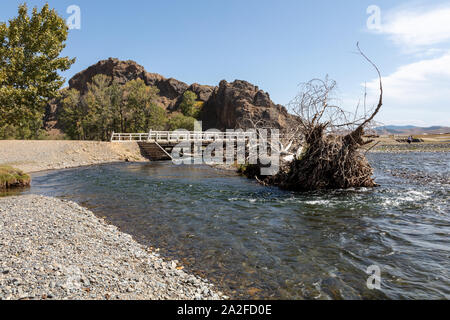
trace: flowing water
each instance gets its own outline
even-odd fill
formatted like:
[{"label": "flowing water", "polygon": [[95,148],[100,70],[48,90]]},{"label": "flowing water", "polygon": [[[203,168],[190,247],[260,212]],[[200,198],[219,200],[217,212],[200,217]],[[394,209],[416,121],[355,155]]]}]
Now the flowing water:
[{"label": "flowing water", "polygon": [[[301,194],[265,187],[229,172],[220,171],[206,166],[175,166],[171,162],[157,163],[112,164],[42,173],[33,175],[33,186],[26,192],[48,195],[73,200],[89,208],[145,245],[161,248],[161,255],[178,260],[190,271],[207,277],[234,298],[329,299],[405,299],[409,298],[450,299],[450,278],[449,153],[405,154],[371,154],[369,157],[374,169],[379,188]],[[367,268],[374,265],[381,269],[381,290],[370,290],[367,286]],[[391,173],[397,170],[403,171],[402,177],[396,177]],[[411,172],[413,179],[405,178],[405,172]]]}]

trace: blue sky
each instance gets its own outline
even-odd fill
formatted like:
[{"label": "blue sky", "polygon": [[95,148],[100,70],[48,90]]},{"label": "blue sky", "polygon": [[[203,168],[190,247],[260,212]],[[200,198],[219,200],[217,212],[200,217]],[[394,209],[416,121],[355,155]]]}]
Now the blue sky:
[{"label": "blue sky", "polygon": [[[287,104],[297,93],[299,83],[327,74],[338,83],[338,95],[342,104],[350,111],[362,96],[363,84],[367,82],[370,96],[376,100],[375,74],[372,68],[355,53],[357,40],[365,52],[381,69],[385,84],[385,105],[377,120],[385,124],[450,125],[450,3],[442,1],[400,1],[354,0],[350,1],[250,0],[186,0],[150,1],[146,0],[112,1],[59,0],[47,2],[66,18],[70,16],[66,11],[71,4],[81,8],[81,30],[71,30],[64,54],[78,59],[71,69],[63,74],[67,79],[99,60],[111,57],[134,60],[145,67],[147,71],[154,72],[186,82],[216,85],[223,79],[230,81],[241,79],[251,82],[268,92],[276,103]],[[0,21],[5,21],[16,15],[18,4],[24,1],[8,0],[0,4]],[[367,28],[367,8],[371,5],[379,6],[381,15],[380,24],[376,30]],[[30,8],[36,6],[41,7],[46,1],[26,1]]]}]

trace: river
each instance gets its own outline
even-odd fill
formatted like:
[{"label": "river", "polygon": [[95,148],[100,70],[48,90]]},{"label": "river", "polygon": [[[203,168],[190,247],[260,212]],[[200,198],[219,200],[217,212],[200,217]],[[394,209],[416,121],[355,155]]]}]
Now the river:
[{"label": "river", "polygon": [[[297,193],[266,187],[230,172],[222,171],[206,166],[175,166],[171,162],[110,164],[33,174],[33,186],[24,193],[36,193],[73,200],[87,207],[143,244],[161,249],[162,256],[180,261],[190,271],[206,277],[219,286],[233,298],[294,299],[450,299],[450,258],[449,175],[450,153],[375,154],[368,155],[374,170],[378,188],[327,192]],[[366,272],[369,266],[377,266],[381,272],[381,289],[370,290],[366,284],[369,276]],[[414,172],[414,178],[408,179],[404,172]],[[402,176],[394,176],[392,171],[402,171]]]}]

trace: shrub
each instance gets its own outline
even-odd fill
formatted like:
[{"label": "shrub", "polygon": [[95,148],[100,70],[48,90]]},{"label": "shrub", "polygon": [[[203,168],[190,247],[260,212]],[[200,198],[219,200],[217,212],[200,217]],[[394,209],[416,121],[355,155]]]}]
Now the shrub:
[{"label": "shrub", "polygon": [[189,131],[193,131],[194,129],[194,124],[196,120],[196,119],[192,117],[184,116],[185,115],[178,113],[176,113],[169,119],[168,124],[168,128],[171,132],[172,131],[179,129],[185,129]]},{"label": "shrub", "polygon": [[22,187],[29,186],[31,182],[30,176],[19,170],[9,166],[0,166],[0,189],[6,189],[18,187]]}]

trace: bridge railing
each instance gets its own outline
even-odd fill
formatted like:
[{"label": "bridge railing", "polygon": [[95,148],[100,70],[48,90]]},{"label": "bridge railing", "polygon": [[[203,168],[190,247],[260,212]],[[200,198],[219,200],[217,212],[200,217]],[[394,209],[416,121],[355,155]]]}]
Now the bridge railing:
[{"label": "bridge railing", "polygon": [[176,142],[200,140],[201,141],[236,140],[243,140],[251,138],[256,133],[248,132],[194,132],[184,131],[186,132],[178,131],[151,131],[148,133],[112,133],[111,142],[126,142],[133,141],[150,142],[154,141],[159,142]]}]

